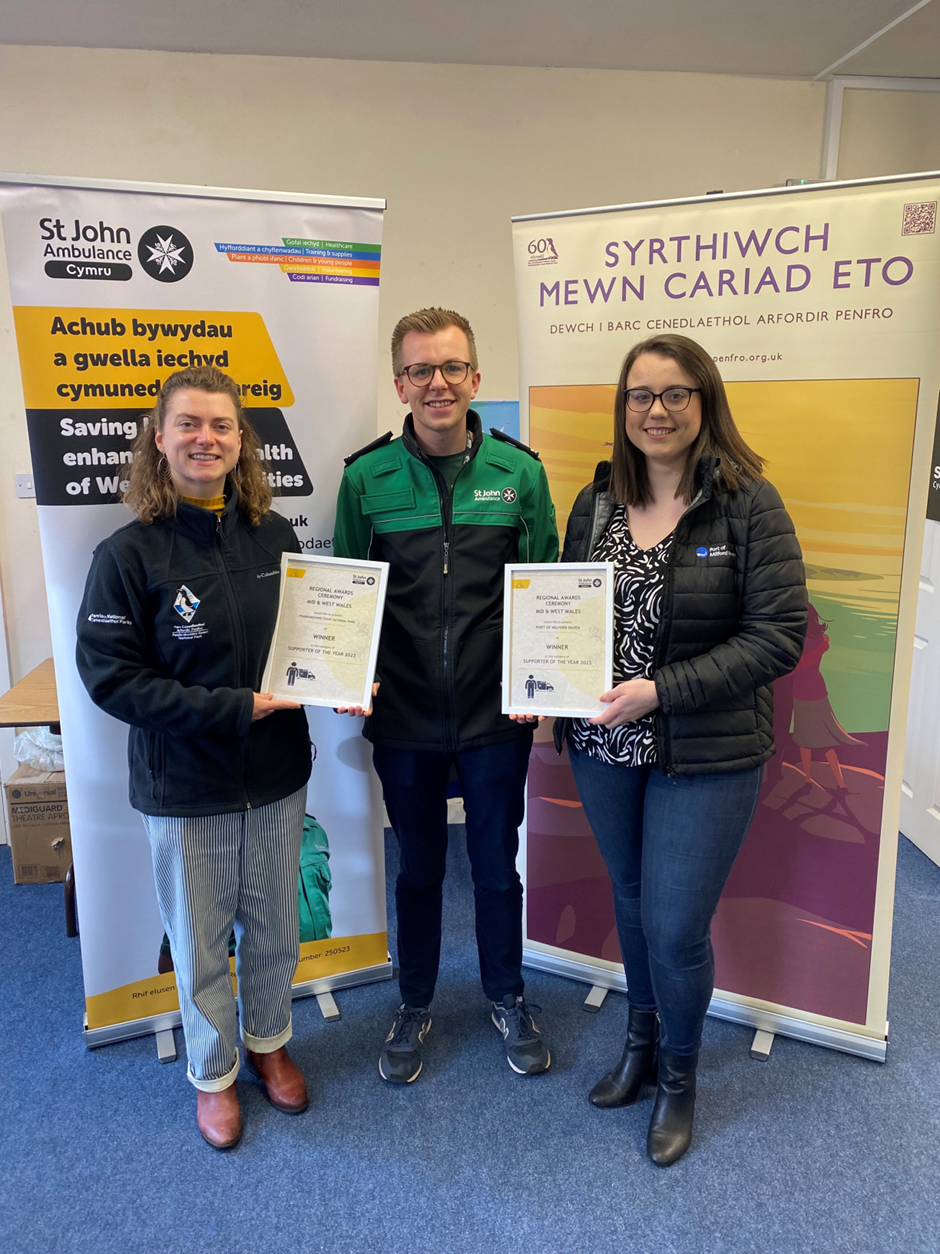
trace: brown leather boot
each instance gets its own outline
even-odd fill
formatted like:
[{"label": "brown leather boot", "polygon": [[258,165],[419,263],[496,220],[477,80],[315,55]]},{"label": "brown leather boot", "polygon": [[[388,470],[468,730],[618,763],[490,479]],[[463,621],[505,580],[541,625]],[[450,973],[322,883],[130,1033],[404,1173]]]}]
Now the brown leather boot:
[{"label": "brown leather boot", "polygon": [[215,1148],[222,1150],[230,1149],[239,1142],[242,1132],[242,1119],[235,1086],[234,1084],[218,1092],[207,1092],[197,1089],[197,1124],[204,1139]]},{"label": "brown leather boot", "polygon": [[246,1049],[247,1070],[264,1085],[268,1101],[278,1109],[290,1114],[300,1114],[308,1108],[309,1102],[306,1083],[302,1074],[290,1058],[286,1046],[269,1053],[258,1053]]}]

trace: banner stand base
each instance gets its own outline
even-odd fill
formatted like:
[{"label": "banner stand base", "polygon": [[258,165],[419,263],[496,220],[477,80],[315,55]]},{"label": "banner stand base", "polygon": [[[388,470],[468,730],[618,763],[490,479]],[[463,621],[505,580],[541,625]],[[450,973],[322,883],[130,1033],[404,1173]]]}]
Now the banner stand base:
[{"label": "banner stand base", "polygon": [[755,1033],[750,1050],[750,1058],[760,1061],[768,1061],[775,1037],[775,1033],[759,1029]]},{"label": "banner stand base", "polygon": [[323,1017],[328,1022],[334,1022],[342,1018],[341,1012],[331,992],[322,992],[315,995]]},{"label": "banner stand base", "polygon": [[[886,1061],[888,1026],[886,1021],[884,1038],[874,1038],[722,999],[713,996],[707,1013],[714,1017],[752,1027],[759,1032],[789,1037],[881,1063]],[[523,966],[593,985],[591,997],[597,987],[626,993],[626,981],[622,972],[603,969],[588,963],[528,949],[523,949]]]},{"label": "banner stand base", "polygon": [[607,996],[608,988],[598,984],[594,984],[584,1001],[581,1009],[588,1013],[597,1013],[601,1008]]},{"label": "banner stand base", "polygon": [[[173,1061],[175,1057],[175,1042],[173,1046],[173,1057],[169,1056],[168,1034],[171,1041],[173,1029],[181,1025],[181,1013],[177,1010],[157,1015],[92,1029],[87,1025],[87,1015],[83,1015],[83,1035],[86,1048],[91,1049],[118,1042],[152,1034],[156,1034],[158,1055],[161,1062]],[[337,990],[392,978],[393,967],[390,957],[386,962],[369,967],[304,982],[292,987],[292,1000],[310,996],[328,995]],[[335,1016],[323,1013],[328,1022],[337,1021],[341,1016],[334,1000]]]},{"label": "banner stand base", "polygon": [[178,1056],[176,1046],[174,1033],[172,1029],[161,1029],[155,1033],[158,1061],[162,1064],[176,1061]]}]

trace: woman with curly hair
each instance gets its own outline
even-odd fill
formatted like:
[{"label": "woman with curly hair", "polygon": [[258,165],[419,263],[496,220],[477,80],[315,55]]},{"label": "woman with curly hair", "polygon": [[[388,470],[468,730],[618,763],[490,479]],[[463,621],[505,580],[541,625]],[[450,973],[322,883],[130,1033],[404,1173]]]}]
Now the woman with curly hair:
[{"label": "woman with curly hair", "polygon": [[93,702],[129,726],[130,802],[141,814],[150,840],[159,906],[172,951],[188,1057],[188,1077],[197,1090],[197,1124],[205,1139],[219,1150],[236,1144],[243,1126],[234,1082],[240,1065],[228,951],[231,931],[236,937],[237,1008],[248,1067],[262,1083],[270,1103],[291,1114],[307,1107],[306,1083],[285,1049],[291,1034],[291,984],[298,957],[297,873],[311,755],[305,714],[298,704],[258,692],[277,613],[281,553],[300,549],[290,523],[270,509],[272,499],[257,436],[244,415],[237,383],[213,366],[178,371],[164,382],[156,406],[138,433],[125,501],[137,517],[96,548],[78,620],[77,666]]}]

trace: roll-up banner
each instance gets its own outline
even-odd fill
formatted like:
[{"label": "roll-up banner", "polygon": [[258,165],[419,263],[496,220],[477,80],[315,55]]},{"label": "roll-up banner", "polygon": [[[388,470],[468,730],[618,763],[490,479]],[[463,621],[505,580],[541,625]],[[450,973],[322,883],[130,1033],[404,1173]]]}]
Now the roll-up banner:
[{"label": "roll-up banner", "polygon": [[[182,367],[213,363],[235,379],[264,447],[276,509],[290,519],[306,552],[330,555],[335,497],[345,455],[374,437],[378,298],[384,200],[41,178],[11,175],[0,177],[0,202],[39,516],[66,764],[86,1001],[86,1041],[89,1045],[145,1033],[178,1021],[176,986],[156,902],[147,836],[127,797],[127,728],[90,704],[74,663],[75,621],[93,548],[130,517],[119,499],[138,425],[167,376]],[[380,802],[357,722],[312,708],[308,716],[316,753],[307,809],[317,820],[306,836],[300,958],[294,992],[318,992],[392,974],[387,948]],[[198,614],[188,602],[179,607],[186,632],[198,636]]]},{"label": "roll-up banner", "polygon": [[[562,529],[576,494],[611,450],[614,382],[630,346],[657,332],[677,332],[699,341],[719,365],[742,436],[766,459],[766,473],[784,497],[803,548],[811,603],[810,630],[797,673],[775,684],[775,757],[767,765],[756,816],[711,929],[718,975],[710,1013],[877,1059],[885,1058],[887,988],[904,735],[921,543],[940,376],[940,174],[928,174],[515,218],[514,245],[520,329],[523,432],[543,457]],[[564,756],[556,758],[546,726],[537,735],[529,775],[527,831],[522,860],[526,887],[526,962],[607,987],[624,987],[610,886]]]}]

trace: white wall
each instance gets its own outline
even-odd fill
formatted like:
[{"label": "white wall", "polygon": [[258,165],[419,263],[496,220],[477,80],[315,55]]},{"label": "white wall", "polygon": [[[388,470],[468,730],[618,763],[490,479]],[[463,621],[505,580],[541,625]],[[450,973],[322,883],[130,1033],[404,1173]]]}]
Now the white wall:
[{"label": "white wall", "polygon": [[[466,312],[478,335],[485,397],[517,395],[515,315],[509,218],[513,214],[770,185],[794,176],[812,177],[819,167],[825,88],[808,83],[700,75],[422,65],[3,46],[0,50],[0,169],[19,172],[380,196],[388,198],[381,296],[381,352],[399,315],[427,304],[445,304]],[[30,468],[8,305],[0,289],[0,569],[14,682],[50,653],[34,504],[15,499],[14,474]],[[389,382],[378,397],[377,428],[398,427],[402,413]]]},{"label": "white wall", "polygon": [[[477,331],[483,374],[482,397],[516,396],[516,332],[509,218],[514,214],[768,186],[819,173],[825,90],[822,84],[726,76],[408,64],[0,46],[0,169],[19,172],[379,196],[388,198],[381,296],[380,347],[384,360],[392,326],[400,314],[433,302],[465,311]],[[34,504],[15,497],[14,476],[30,465],[5,278],[0,271],[0,571],[13,682],[51,653]],[[847,91],[840,177],[897,172],[939,164],[934,113],[940,99]],[[389,381],[377,399],[377,429],[398,428],[402,414]],[[0,743],[0,769],[10,770]]]},{"label": "white wall", "polygon": [[843,104],[842,139],[839,156],[838,178],[849,179],[940,169],[940,91],[924,92],[904,92],[864,89],[846,89]]}]

